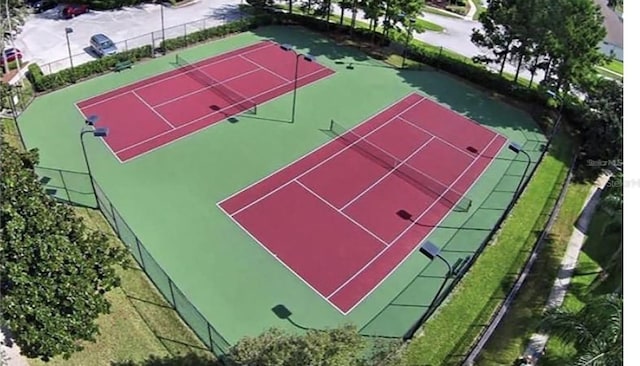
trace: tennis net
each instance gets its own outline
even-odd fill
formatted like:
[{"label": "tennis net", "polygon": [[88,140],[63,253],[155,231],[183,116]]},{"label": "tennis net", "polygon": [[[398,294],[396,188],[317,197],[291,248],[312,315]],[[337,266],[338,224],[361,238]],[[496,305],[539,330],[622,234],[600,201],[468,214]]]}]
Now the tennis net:
[{"label": "tennis net", "polygon": [[201,70],[195,65],[176,54],[176,65],[188,75],[227,101],[231,103],[230,107],[235,107],[235,110],[240,110],[239,113],[247,111],[255,115],[257,111],[257,104],[249,98],[243,96],[239,93],[226,86],[221,82],[213,78]]},{"label": "tennis net", "polygon": [[472,200],[460,193],[445,185],[410,165],[369,141],[363,136],[358,135],[352,130],[346,128],[332,119],[330,130],[340,139],[384,168],[392,171],[398,176],[422,191],[436,198],[441,198],[443,203],[450,207],[455,211],[462,212],[468,212],[472,204]]}]

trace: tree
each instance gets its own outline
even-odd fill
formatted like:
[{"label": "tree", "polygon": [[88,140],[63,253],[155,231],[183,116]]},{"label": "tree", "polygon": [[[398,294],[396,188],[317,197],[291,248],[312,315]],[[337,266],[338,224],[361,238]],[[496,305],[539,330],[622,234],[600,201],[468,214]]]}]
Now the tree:
[{"label": "tree", "polygon": [[615,272],[622,273],[623,235],[622,236],[623,220],[623,191],[624,181],[622,173],[618,173],[611,176],[604,190],[599,203],[599,207],[608,214],[608,218],[602,230],[600,237],[608,245],[616,248],[615,252],[601,265],[602,269],[597,280],[592,283],[591,287],[596,288],[606,280],[610,274]]},{"label": "tree", "polygon": [[69,356],[73,352],[81,349],[80,341],[93,341],[99,329],[95,322],[99,315],[109,313],[109,304],[104,294],[120,284],[114,266],[124,264],[125,252],[109,243],[105,234],[89,230],[70,208],[55,201],[45,194],[33,169],[38,161],[37,150],[21,153],[3,141],[0,156],[2,171],[0,188],[3,196],[0,211],[1,230],[0,235],[0,291],[3,295],[0,299],[1,318],[13,333],[24,354],[30,357],[39,357],[45,360],[57,355]]},{"label": "tree", "polygon": [[510,30],[516,40],[509,51],[511,58],[517,61],[514,81],[517,81],[523,64],[528,65],[533,58],[533,65],[537,65],[542,50],[540,46],[545,36],[547,24],[545,24],[548,0],[517,0],[513,2],[512,22]]},{"label": "tree", "polygon": [[597,78],[580,88],[586,96],[582,113],[579,119],[580,123],[577,127],[580,132],[582,140],[581,149],[582,160],[587,162],[589,166],[599,170],[612,163],[618,163],[622,161],[623,127],[623,84],[616,81],[602,78]]},{"label": "tree", "polygon": [[589,300],[584,307],[577,312],[573,312],[563,308],[553,308],[545,312],[541,327],[550,334],[557,337],[564,343],[573,345],[577,352],[572,365],[607,366],[618,366],[623,364],[622,351],[622,309],[623,301],[621,295],[615,293],[595,297]]},{"label": "tree", "polygon": [[551,69],[555,79],[555,90],[570,90],[570,85],[575,85],[594,74],[594,67],[602,64],[608,59],[600,50],[600,44],[606,36],[606,31],[603,25],[604,21],[600,10],[592,0],[561,0],[556,2],[551,11],[547,15],[550,33],[545,40],[545,46],[551,60]]},{"label": "tree", "polygon": [[517,13],[515,6],[515,0],[494,0],[490,1],[486,11],[480,15],[479,20],[482,26],[482,29],[474,28],[472,33],[471,40],[474,44],[483,49],[489,50],[494,56],[480,55],[474,57],[474,61],[489,64],[500,64],[499,74],[502,75],[507,58],[516,39],[516,35],[511,28]]},{"label": "tree", "polygon": [[238,366],[306,366],[310,365],[325,366],[372,366],[383,362],[388,366],[400,365],[402,359],[401,354],[395,353],[397,344],[387,344],[377,343],[370,355],[368,351],[366,340],[359,334],[354,326],[348,325],[336,329],[322,330],[309,330],[301,335],[288,333],[276,328],[272,328],[256,337],[245,337],[230,350],[228,358]]},{"label": "tree", "polygon": [[618,7],[623,7],[623,0],[608,0],[607,2],[607,6],[612,9],[616,9]]}]

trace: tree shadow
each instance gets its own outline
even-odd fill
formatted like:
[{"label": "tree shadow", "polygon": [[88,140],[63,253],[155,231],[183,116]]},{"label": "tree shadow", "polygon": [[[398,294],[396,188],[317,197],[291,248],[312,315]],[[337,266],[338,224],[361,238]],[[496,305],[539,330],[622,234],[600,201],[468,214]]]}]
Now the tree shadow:
[{"label": "tree shadow", "polygon": [[209,7],[210,12],[208,13],[207,18],[218,20],[225,22],[230,22],[239,20],[247,16],[236,4],[224,4],[214,7]]}]

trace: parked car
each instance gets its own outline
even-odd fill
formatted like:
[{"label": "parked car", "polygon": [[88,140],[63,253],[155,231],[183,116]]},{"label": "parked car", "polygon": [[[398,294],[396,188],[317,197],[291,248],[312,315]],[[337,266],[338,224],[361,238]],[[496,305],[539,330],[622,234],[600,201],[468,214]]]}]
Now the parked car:
[{"label": "parked car", "polygon": [[21,51],[19,49],[15,48],[8,48],[4,50],[4,56],[0,58],[0,65],[4,66],[5,58],[8,63],[10,63],[17,60],[22,60],[23,56]]},{"label": "parked car", "polygon": [[34,12],[39,13],[55,8],[57,6],[57,2],[53,0],[28,0],[27,5],[31,7],[34,11]]},{"label": "parked car", "polygon": [[88,6],[83,4],[78,4],[80,5],[66,5],[62,8],[61,13],[61,17],[64,19],[69,19],[82,14],[89,12],[89,8]]},{"label": "parked car", "polygon": [[118,52],[118,50],[116,46],[110,38],[103,34],[94,34],[90,39],[90,44],[95,53],[100,57],[114,54]]}]

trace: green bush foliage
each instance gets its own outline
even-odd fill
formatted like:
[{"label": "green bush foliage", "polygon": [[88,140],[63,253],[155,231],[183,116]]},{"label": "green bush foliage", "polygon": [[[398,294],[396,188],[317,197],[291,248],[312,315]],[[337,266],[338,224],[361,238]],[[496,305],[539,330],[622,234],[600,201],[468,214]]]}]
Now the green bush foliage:
[{"label": "green bush foliage", "polygon": [[94,341],[99,331],[96,321],[100,315],[109,313],[110,305],[105,294],[120,284],[115,268],[126,263],[125,250],[111,245],[106,234],[89,230],[69,206],[62,205],[46,194],[34,170],[38,162],[37,149],[22,153],[3,140],[0,151],[2,203],[0,207],[0,292],[4,295],[0,298],[1,322],[13,331],[16,343],[20,345],[22,353],[29,357],[38,357],[45,361],[57,355],[67,356],[83,348],[83,341]]},{"label": "green bush foliage", "polygon": [[45,76],[37,65],[30,65],[29,70],[29,78],[37,92],[56,90],[71,84],[79,80],[102,74],[113,69],[116,64],[121,61],[128,60],[135,62],[152,56],[152,49],[150,45],[141,47],[122,52],[112,56],[109,56],[76,66],[73,70],[69,69],[65,69]]}]

